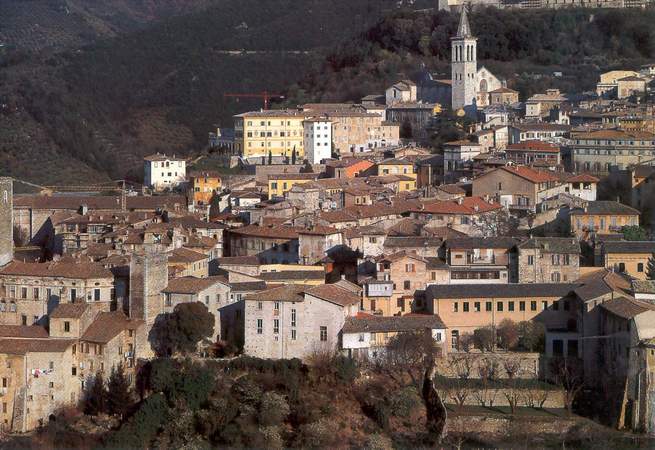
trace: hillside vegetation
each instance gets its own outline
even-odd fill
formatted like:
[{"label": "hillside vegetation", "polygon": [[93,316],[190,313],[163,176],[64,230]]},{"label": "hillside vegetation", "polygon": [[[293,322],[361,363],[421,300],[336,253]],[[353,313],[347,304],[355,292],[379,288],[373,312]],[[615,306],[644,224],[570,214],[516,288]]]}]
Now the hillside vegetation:
[{"label": "hillside vegetation", "polygon": [[[308,68],[322,60],[319,54],[376,23],[386,11],[397,7],[394,0],[335,0],[328,2],[316,0],[215,0],[203,11],[173,16],[164,21],[107,39],[96,39],[93,43],[54,53],[46,52],[26,52],[18,47],[0,53],[0,118],[0,172],[39,182],[59,181],[69,183],[128,176],[139,178],[141,156],[156,151],[183,154],[206,146],[208,132],[217,124],[231,127],[233,114],[262,106],[260,101],[238,101],[223,98],[226,92],[284,91],[285,87],[304,76]],[[52,173],[43,173],[43,153],[60,155],[65,164]],[[122,0],[136,12],[124,15],[138,23],[145,6],[156,2]],[[170,0],[162,4],[182,6],[186,2]],[[167,10],[160,5],[157,10],[162,14]],[[242,55],[241,50],[257,51]],[[94,0],[87,7],[101,3]],[[70,159],[80,162],[71,165]]]},{"label": "hillside vegetation", "polygon": [[[79,183],[140,176],[142,155],[158,151],[185,155],[205,148],[208,134],[216,125],[231,127],[233,114],[261,107],[261,101],[226,99],[224,93],[270,91],[287,95],[284,105],[293,106],[308,101],[358,101],[363,95],[382,92],[386,86],[402,77],[412,77],[424,69],[448,78],[450,39],[457,27],[457,14],[420,8],[434,5],[430,0],[401,3],[391,0],[183,0],[152,1],[148,0],[54,0],[50,2],[6,0],[0,7],[0,40],[14,35],[13,42],[0,48],[0,172],[40,183]],[[490,8],[476,11],[471,18],[481,62],[525,96],[553,85],[569,92],[592,88],[601,70],[620,67],[631,68],[655,57],[655,10],[616,10],[502,11]],[[553,71],[562,71],[563,77],[553,78]],[[27,21],[31,7],[35,20]]]},{"label": "hillside vegetation", "polygon": [[[549,86],[559,87],[566,91],[593,89],[601,70],[621,67],[632,68],[655,58],[655,9],[641,10],[501,10],[490,8],[475,10],[470,18],[473,32],[478,38],[478,60],[497,74],[508,79],[509,85],[519,90],[524,97]],[[391,14],[356,39],[339,46],[327,57],[324,64],[303,81],[297,96],[332,101],[355,100],[364,95],[381,91],[401,76],[413,76],[422,66],[449,79],[450,39],[456,32],[458,15],[441,11],[431,14],[402,11]],[[551,76],[554,70],[563,72],[563,77],[555,79]]]}]

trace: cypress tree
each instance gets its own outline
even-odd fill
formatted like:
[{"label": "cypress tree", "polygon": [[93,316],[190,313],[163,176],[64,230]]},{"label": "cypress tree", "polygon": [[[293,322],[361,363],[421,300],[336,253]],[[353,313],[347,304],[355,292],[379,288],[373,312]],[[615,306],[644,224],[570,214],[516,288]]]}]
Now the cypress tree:
[{"label": "cypress tree", "polygon": [[131,403],[129,388],[129,383],[125,375],[122,364],[117,367],[113,368],[107,386],[107,409],[110,414],[118,415],[122,417],[126,412]]},{"label": "cypress tree", "polygon": [[98,371],[95,376],[93,383],[86,397],[84,412],[89,415],[98,415],[98,414],[106,411],[107,401],[107,393],[105,386],[104,379],[101,372]]},{"label": "cypress tree", "polygon": [[648,280],[655,280],[655,253],[653,253],[649,258],[647,264],[646,271],[646,275]]}]

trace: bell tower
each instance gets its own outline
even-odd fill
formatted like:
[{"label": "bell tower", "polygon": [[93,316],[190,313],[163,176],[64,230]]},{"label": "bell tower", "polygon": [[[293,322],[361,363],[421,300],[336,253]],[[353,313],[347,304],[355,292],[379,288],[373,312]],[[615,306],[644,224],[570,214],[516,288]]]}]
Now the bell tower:
[{"label": "bell tower", "polygon": [[13,179],[6,177],[0,177],[0,268],[12,261],[13,257],[14,244],[13,239]]},{"label": "bell tower", "polygon": [[456,36],[451,38],[451,56],[452,88],[451,109],[458,110],[462,108],[468,112],[475,108],[475,101],[477,92],[476,87],[477,61],[477,40],[472,34],[467,14],[467,6],[462,4],[462,9]]}]

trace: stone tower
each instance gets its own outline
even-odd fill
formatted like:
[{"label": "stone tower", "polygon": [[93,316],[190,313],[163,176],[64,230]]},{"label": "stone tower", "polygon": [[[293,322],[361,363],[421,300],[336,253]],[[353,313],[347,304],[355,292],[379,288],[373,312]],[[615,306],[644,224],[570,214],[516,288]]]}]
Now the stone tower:
[{"label": "stone tower", "polygon": [[463,4],[457,34],[451,40],[451,60],[452,82],[452,93],[451,106],[453,110],[463,109],[468,113],[475,110],[477,64],[477,39],[472,35],[470,26],[467,15],[467,7]]},{"label": "stone tower", "polygon": [[0,177],[0,268],[12,261],[13,257],[13,179],[5,177]]}]

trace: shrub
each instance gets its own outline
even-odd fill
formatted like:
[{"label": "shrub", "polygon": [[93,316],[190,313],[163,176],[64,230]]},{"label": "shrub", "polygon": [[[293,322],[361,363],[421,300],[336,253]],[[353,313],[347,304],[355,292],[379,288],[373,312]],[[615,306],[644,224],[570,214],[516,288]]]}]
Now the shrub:
[{"label": "shrub", "polygon": [[335,433],[331,418],[323,418],[318,421],[307,424],[300,427],[300,432],[298,436],[298,445],[302,447],[315,448],[328,447],[334,441]]},{"label": "shrub", "polygon": [[393,445],[390,439],[386,436],[378,433],[374,433],[369,436],[367,440],[365,448],[368,450],[393,450]]},{"label": "shrub", "polygon": [[392,413],[398,417],[405,417],[410,416],[415,409],[420,406],[421,400],[416,389],[411,386],[407,386],[393,393],[390,398]]},{"label": "shrub", "polygon": [[259,423],[263,426],[269,426],[278,425],[286,419],[290,412],[290,408],[285,398],[281,395],[274,392],[267,392],[263,394],[260,405],[259,416]]},{"label": "shrub", "polygon": [[336,377],[339,381],[347,383],[351,383],[359,377],[359,369],[355,360],[344,356],[339,356],[334,359],[333,364]]}]

